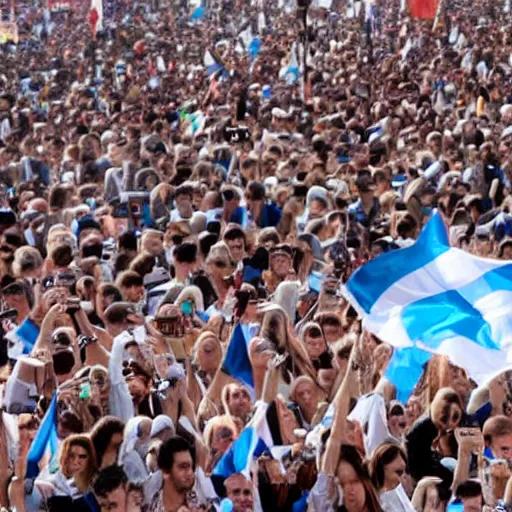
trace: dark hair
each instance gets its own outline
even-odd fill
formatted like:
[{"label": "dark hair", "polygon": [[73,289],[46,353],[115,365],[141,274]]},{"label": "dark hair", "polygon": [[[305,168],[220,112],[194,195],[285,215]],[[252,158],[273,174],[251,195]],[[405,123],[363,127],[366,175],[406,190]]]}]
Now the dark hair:
[{"label": "dark hair", "polygon": [[93,491],[96,496],[104,497],[115,490],[122,486],[124,486],[128,483],[128,479],[124,471],[121,466],[114,464],[103,469],[99,472],[93,483]]},{"label": "dark hair", "polygon": [[196,460],[194,447],[185,439],[179,436],[173,436],[162,444],[159,451],[157,461],[159,469],[167,473],[171,472],[174,462],[174,454],[176,453],[188,451],[192,458],[194,469],[195,467]]},{"label": "dark hair", "polygon": [[341,319],[338,314],[331,312],[325,311],[317,314],[314,318],[314,322],[318,323],[322,328],[325,326],[329,326],[342,327],[342,323]]},{"label": "dark hair", "polygon": [[130,264],[132,260],[132,258],[128,253],[121,251],[116,256],[114,264],[116,274],[124,271],[128,269]]},{"label": "dark hair", "polygon": [[365,464],[363,459],[360,454],[354,446],[343,444],[340,449],[340,457],[338,465],[342,462],[348,463],[353,469],[363,485],[365,489],[365,502],[368,512],[382,512],[382,508],[380,504],[377,492],[370,478],[367,466]]},{"label": "dark hair", "polygon": [[68,267],[73,260],[73,250],[71,246],[67,244],[58,244],[52,251],[50,257],[55,266],[60,267]]},{"label": "dark hair", "polygon": [[460,499],[467,498],[482,497],[482,488],[481,483],[475,480],[468,480],[458,485],[455,493],[456,497]]},{"label": "dark hair", "polygon": [[124,432],[124,423],[116,417],[112,416],[105,416],[98,421],[91,431],[91,437],[95,450],[96,458],[98,466],[101,466],[103,457],[107,449],[113,435]]},{"label": "dark hair", "polygon": [[181,195],[185,195],[190,197],[192,200],[193,194],[193,190],[191,186],[185,185],[183,184],[178,186],[175,190],[174,196],[176,198]]},{"label": "dark hair", "polygon": [[229,226],[224,233],[223,237],[225,241],[231,241],[242,238],[244,240],[244,244],[246,240],[246,236],[244,231],[238,226]]},{"label": "dark hair", "polygon": [[401,416],[405,414],[405,409],[402,403],[395,401],[389,404],[389,408],[388,417],[399,416]]},{"label": "dark hair", "polygon": [[79,417],[72,412],[68,410],[61,413],[58,419],[58,423],[64,428],[76,434],[79,434],[84,432],[83,424]]},{"label": "dark hair", "polygon": [[66,375],[70,373],[75,365],[75,360],[74,353],[69,350],[61,350],[53,353],[52,357],[52,361],[54,369],[54,373],[57,375]]},{"label": "dark hair", "polygon": [[127,232],[122,234],[119,238],[118,245],[120,250],[125,249],[123,250],[128,250],[137,251],[137,239],[136,235],[132,232]]},{"label": "dark hair", "polygon": [[148,253],[142,253],[137,256],[132,260],[130,264],[129,269],[136,272],[143,277],[146,275],[151,273],[155,264],[155,257]]},{"label": "dark hair", "polygon": [[407,455],[403,448],[396,444],[388,443],[383,443],[375,449],[369,464],[369,471],[372,482],[376,489],[379,490],[383,488],[385,479],[385,467],[394,461],[396,458],[401,457],[407,464]]},{"label": "dark hair", "polygon": [[201,234],[199,238],[199,248],[202,255],[205,259],[208,256],[210,249],[218,240],[218,235],[213,233],[202,232],[206,234]]},{"label": "dark hair", "polygon": [[25,245],[25,241],[23,237],[16,231],[13,229],[11,229],[4,232],[4,238],[6,242],[7,243],[18,248],[23,246]]},{"label": "dark hair", "polygon": [[173,255],[176,262],[181,263],[193,263],[196,261],[197,253],[197,245],[194,243],[190,243],[186,242],[188,243],[183,243],[176,247],[175,247]]},{"label": "dark hair", "polygon": [[68,194],[66,188],[61,185],[56,185],[50,190],[48,202],[51,209],[55,209],[62,210],[66,205],[67,198]]},{"label": "dark hair", "polygon": [[417,224],[413,217],[407,214],[398,224],[396,229],[399,236],[403,238],[409,238],[410,234],[417,226]]},{"label": "dark hair", "polygon": [[136,286],[143,286],[143,279],[140,274],[136,272],[131,270],[127,270],[118,276],[116,284],[118,284],[120,288],[130,288]]},{"label": "dark hair", "polygon": [[99,290],[103,297],[112,297],[114,298],[113,302],[121,302],[122,300],[122,294],[118,287],[111,283],[103,283],[102,285],[101,283]]},{"label": "dark hair", "polygon": [[114,302],[107,307],[104,313],[105,319],[106,322],[112,324],[122,324],[128,321],[127,316],[135,313],[132,303],[118,301]]},{"label": "dark hair", "polygon": [[264,200],[266,196],[265,188],[263,184],[259,182],[255,181],[251,181],[247,186],[246,195],[254,200]]}]

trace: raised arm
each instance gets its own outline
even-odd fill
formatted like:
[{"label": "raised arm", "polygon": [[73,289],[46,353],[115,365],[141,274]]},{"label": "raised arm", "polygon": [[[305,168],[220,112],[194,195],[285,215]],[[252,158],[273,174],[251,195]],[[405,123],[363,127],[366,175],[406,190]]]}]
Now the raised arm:
[{"label": "raised arm", "polygon": [[351,387],[355,379],[358,367],[356,362],[358,357],[356,354],[359,349],[359,345],[363,342],[363,335],[360,335],[357,342],[352,349],[346,374],[341,385],[338,390],[333,401],[334,412],[335,411],[330,435],[327,444],[322,465],[322,472],[330,475],[335,474],[337,468],[340,450],[345,434],[347,418],[349,411],[351,392]]},{"label": "raised arm", "polygon": [[[108,368],[109,360],[109,354],[101,342],[95,342],[87,345],[86,348],[86,364],[92,366],[99,364]],[[79,309],[75,314],[75,318],[83,335],[89,338],[95,338],[100,341],[96,331],[91,324],[87,316],[83,310]]]},{"label": "raised arm", "polygon": [[276,398],[278,392],[280,376],[280,366],[286,361],[287,357],[286,355],[280,355],[276,354],[270,360],[268,364],[268,368],[265,376],[261,400],[267,404]]},{"label": "raised arm", "polygon": [[32,354],[36,354],[43,350],[47,348],[50,342],[56,319],[58,315],[65,313],[66,308],[63,304],[57,303],[52,306],[42,321],[40,330],[39,335],[35,344],[32,351]]}]

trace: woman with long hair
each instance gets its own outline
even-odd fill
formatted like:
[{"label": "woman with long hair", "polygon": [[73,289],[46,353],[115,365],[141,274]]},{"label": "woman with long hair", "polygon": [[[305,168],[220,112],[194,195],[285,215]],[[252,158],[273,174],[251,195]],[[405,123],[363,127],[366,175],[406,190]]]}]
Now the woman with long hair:
[{"label": "woman with long hair", "polygon": [[[73,479],[73,483],[81,494],[86,494],[90,489],[93,479],[97,472],[96,458],[93,445],[91,439],[88,435],[80,434],[75,434],[70,436],[63,442],[59,458],[60,474],[67,479]],[[58,491],[59,479],[57,478],[52,482]]]},{"label": "woman with long hair", "polygon": [[[337,392],[333,402],[335,412],[330,432],[321,464],[321,469],[314,487],[311,491],[309,499],[310,510],[326,512],[334,511],[345,512],[382,512],[377,492],[371,480],[369,471],[361,454],[355,446],[346,444],[345,442],[348,425],[348,415],[351,395],[350,390],[350,383],[354,380],[356,367],[355,362],[358,354],[362,349],[363,337],[360,336],[351,353],[347,372],[342,383]],[[337,478],[341,492],[334,492]]]},{"label": "woman with long hair", "polygon": [[92,428],[90,435],[94,447],[98,468],[102,469],[117,462],[119,450],[123,441],[124,423],[116,417],[110,416],[105,416]]},{"label": "woman with long hair", "polygon": [[382,495],[389,491],[393,491],[403,482],[406,475],[407,457],[405,450],[400,445],[393,443],[384,443],[376,448],[369,463],[369,469],[371,480],[381,499],[384,506],[385,504],[385,499]]},{"label": "woman with long hair", "polygon": [[[259,336],[272,344],[277,352],[281,354],[287,353],[289,357],[286,363],[285,367],[292,376],[304,375],[308,375],[316,381],[316,372],[310,360],[307,350],[300,342],[292,331],[286,312],[280,307],[275,305],[271,305],[264,311]],[[290,379],[283,374],[285,382]]]}]

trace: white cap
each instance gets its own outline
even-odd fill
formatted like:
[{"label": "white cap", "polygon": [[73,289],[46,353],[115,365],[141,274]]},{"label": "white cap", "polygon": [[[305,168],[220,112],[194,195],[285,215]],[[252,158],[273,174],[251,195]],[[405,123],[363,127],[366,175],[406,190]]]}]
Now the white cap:
[{"label": "white cap", "polygon": [[116,133],[111,130],[106,130],[106,131],[102,133],[100,140],[101,140],[101,144],[104,145],[117,141],[117,137]]},{"label": "white cap", "polygon": [[511,125],[504,129],[501,135],[501,139],[507,138],[508,137],[512,135],[512,125]]},{"label": "white cap", "polygon": [[161,414],[155,417],[153,420],[151,428],[150,437],[155,437],[163,431],[168,428],[175,430],[174,424],[172,420],[169,416]]},{"label": "white cap", "polygon": [[272,109],[272,116],[278,118],[278,119],[282,119],[286,118],[288,114],[283,109],[276,107]]},{"label": "white cap", "polygon": [[209,156],[209,151],[207,147],[205,146],[203,146],[200,150],[198,154],[198,159],[201,160],[207,160]]}]

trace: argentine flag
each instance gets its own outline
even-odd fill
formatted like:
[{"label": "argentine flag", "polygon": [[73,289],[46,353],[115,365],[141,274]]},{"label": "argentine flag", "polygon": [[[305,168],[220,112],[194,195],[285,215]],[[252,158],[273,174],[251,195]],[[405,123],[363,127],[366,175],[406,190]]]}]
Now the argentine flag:
[{"label": "argentine flag", "polygon": [[254,416],[230,447],[226,453],[222,456],[215,466],[212,472],[211,478],[218,494],[222,495],[222,485],[225,479],[232,475],[239,473],[243,474],[245,477],[250,478],[250,472],[253,460],[274,446],[273,438],[266,418],[268,405],[263,402],[258,402]]},{"label": "argentine flag", "polygon": [[362,317],[364,327],[395,348],[385,377],[396,386],[399,400],[405,402],[419,380],[424,366],[433,354],[445,355],[456,365],[465,369],[479,385],[512,363],[512,263],[478,257],[456,248],[450,247],[446,230],[440,215],[436,212],[428,222],[415,244],[407,248],[384,254],[357,270],[344,288],[345,296]]},{"label": "argentine flag", "polygon": [[291,49],[289,61],[287,67],[284,72],[284,79],[287,85],[292,85],[297,82],[298,78],[299,78],[300,72],[297,54],[297,44],[293,43],[292,49]]},{"label": "argentine flag", "polygon": [[206,50],[205,55],[204,53],[203,63],[209,77],[211,77],[218,72],[225,69],[224,66],[217,61],[209,50]]}]

